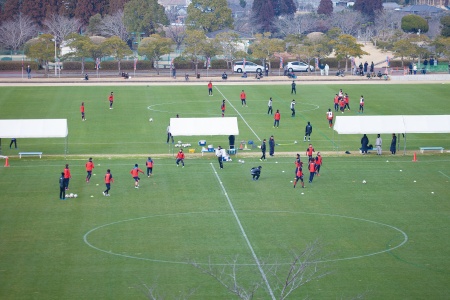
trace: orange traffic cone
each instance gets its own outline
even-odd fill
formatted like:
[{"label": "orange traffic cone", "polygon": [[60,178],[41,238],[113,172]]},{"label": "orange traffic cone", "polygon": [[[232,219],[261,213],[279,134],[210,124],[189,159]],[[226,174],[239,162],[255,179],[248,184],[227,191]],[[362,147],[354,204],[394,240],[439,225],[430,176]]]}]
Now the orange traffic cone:
[{"label": "orange traffic cone", "polygon": [[5,159],[5,163],[4,167],[9,167],[9,161],[7,156]]},{"label": "orange traffic cone", "polygon": [[417,158],[416,152],[414,152],[413,160],[411,161],[416,162],[418,161]]}]

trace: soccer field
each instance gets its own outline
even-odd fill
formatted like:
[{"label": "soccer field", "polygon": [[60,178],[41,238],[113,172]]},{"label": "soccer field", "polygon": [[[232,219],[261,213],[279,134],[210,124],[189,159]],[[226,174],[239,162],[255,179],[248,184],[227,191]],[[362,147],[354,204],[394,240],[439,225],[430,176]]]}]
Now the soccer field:
[{"label": "soccer field", "polygon": [[[357,115],[359,97],[364,94],[366,115],[450,114],[449,87],[441,84],[391,85],[297,85],[297,95],[290,95],[290,86],[272,85],[237,86],[215,84],[213,97],[208,96],[206,86],[32,87],[0,87],[0,119],[67,118],[69,130],[69,155],[64,157],[64,139],[18,139],[18,149],[9,149],[9,140],[2,139],[2,154],[10,156],[10,168],[0,167],[0,299],[153,299],[148,295],[150,290],[164,299],[184,299],[192,291],[191,299],[239,299],[217,281],[190,264],[194,261],[204,268],[220,269],[225,266],[227,276],[232,274],[231,267],[235,265],[238,284],[248,291],[258,284],[254,299],[279,299],[280,283],[273,274],[274,266],[278,266],[278,278],[284,278],[292,259],[292,252],[299,253],[316,240],[318,274],[330,273],[295,290],[287,299],[350,299],[362,294],[367,299],[447,299],[450,292],[449,234],[450,156],[446,153],[418,155],[418,162],[412,162],[412,152],[423,146],[439,146],[450,150],[450,134],[410,134],[407,138],[407,155],[403,156],[403,140],[396,156],[389,155],[390,135],[382,135],[384,155],[357,156],[361,136],[336,134],[328,125],[325,113],[332,105],[333,96],[341,88],[350,95],[351,110],[344,115]],[[219,117],[222,98],[227,102],[226,116],[238,117],[240,134],[235,141],[259,140],[274,135],[276,142],[275,155],[260,163],[258,148],[242,151],[220,170],[213,154],[199,155],[198,140],[205,139],[209,145],[228,147],[228,137],[175,137],[175,142],[191,143],[196,154],[186,153],[186,168],[176,167],[173,152],[179,150],[166,142],[166,129],[170,117]],[[316,150],[325,153],[321,174],[310,185],[305,179],[305,189],[293,187],[295,152],[303,156],[308,144],[302,140],[307,120],[313,125],[312,144]],[[58,178],[67,162],[71,170],[70,192],[78,194],[78,199],[58,200]],[[136,162],[143,170],[147,155],[155,159],[153,177],[141,176],[140,189],[135,189],[129,172]],[[275,110],[279,108],[282,116],[279,128],[273,128],[273,117],[267,114],[268,97],[273,97]],[[109,197],[102,196],[104,174],[109,167],[115,179]],[[94,157],[94,175],[90,183],[86,183],[84,165],[89,157]],[[263,166],[261,180],[252,182],[249,169],[259,165]],[[17,158],[18,151],[43,151],[43,157]],[[239,97],[242,88],[247,94],[248,107],[241,107]],[[295,118],[290,117],[289,104],[293,98],[297,102]],[[79,110],[81,102],[85,103],[87,120],[83,123]],[[108,95],[113,90],[115,95],[114,109],[109,110]],[[337,151],[351,151],[351,155],[339,155]],[[369,136],[371,144],[376,136]]]}]

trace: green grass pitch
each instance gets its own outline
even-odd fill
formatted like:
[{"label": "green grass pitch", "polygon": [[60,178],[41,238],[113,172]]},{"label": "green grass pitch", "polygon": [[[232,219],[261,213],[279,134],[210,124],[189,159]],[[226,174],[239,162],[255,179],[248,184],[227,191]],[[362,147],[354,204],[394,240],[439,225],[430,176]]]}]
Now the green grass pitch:
[{"label": "green grass pitch", "polygon": [[[188,262],[223,264],[237,256],[239,264],[238,275],[241,283],[248,286],[261,279],[252,251],[258,259],[268,264],[290,262],[290,249],[300,250],[315,240],[321,241],[325,261],[319,264],[332,273],[297,290],[289,299],[348,299],[363,293],[367,299],[447,299],[450,292],[449,233],[450,157],[447,153],[418,155],[418,162],[412,162],[411,152],[422,146],[440,146],[450,150],[450,136],[446,134],[411,134],[407,136],[408,155],[403,156],[403,140],[396,156],[387,155],[391,136],[382,134],[384,156],[334,155],[336,149],[357,153],[361,135],[338,135],[328,128],[325,112],[332,107],[333,96],[341,88],[350,95],[351,115],[357,115],[359,96],[365,95],[365,115],[424,114],[450,114],[449,89],[448,84],[385,85],[297,85],[297,95],[290,95],[290,85],[222,85],[216,83],[213,97],[207,96],[207,86],[31,87],[0,87],[0,119],[67,118],[69,126],[69,155],[64,158],[64,139],[18,139],[18,149],[9,149],[9,139],[2,139],[2,155],[10,156],[10,168],[0,167],[0,299],[147,299],[144,286],[154,286],[159,294],[170,300],[195,288],[192,299],[237,299],[213,279],[192,266]],[[166,144],[166,128],[171,117],[219,117],[222,98],[227,100],[226,116],[238,116],[240,133],[236,142],[268,138],[273,134],[277,143],[274,157],[260,163],[257,148],[240,152],[220,170],[213,154],[199,155],[198,139],[206,139],[208,144],[228,146],[228,137],[175,137],[175,142],[191,143],[197,154],[187,156],[185,168],[176,167],[172,153],[178,149]],[[304,189],[292,187],[295,152],[304,155],[307,145],[302,140],[307,120],[313,125],[312,143],[316,150],[326,153],[320,176]],[[70,192],[79,194],[77,199],[58,200],[58,178],[66,162],[71,166]],[[143,170],[147,155],[155,158],[154,177],[141,176],[140,188],[135,190],[129,170],[138,162]],[[273,129],[273,117],[267,115],[268,97],[273,97],[275,110],[280,109],[282,116],[279,129]],[[114,177],[110,198],[103,196],[103,177],[109,167]],[[95,164],[94,175],[90,183],[86,185],[84,165],[92,155]],[[261,181],[252,182],[249,168],[263,165]],[[44,157],[17,158],[18,151],[43,151]],[[271,299],[264,285],[256,293],[254,299]],[[246,90],[248,107],[240,106],[239,94],[242,89]],[[289,102],[296,99],[297,116],[290,118]],[[79,109],[82,100],[86,107],[86,121],[82,123]],[[114,109],[110,110],[107,98],[112,90],[115,95]],[[271,288],[276,284],[268,277]]]}]

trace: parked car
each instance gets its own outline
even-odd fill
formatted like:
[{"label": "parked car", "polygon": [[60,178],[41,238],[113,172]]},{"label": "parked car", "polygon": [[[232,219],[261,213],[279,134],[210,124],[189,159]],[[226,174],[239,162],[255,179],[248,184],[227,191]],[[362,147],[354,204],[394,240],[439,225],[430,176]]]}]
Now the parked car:
[{"label": "parked car", "polygon": [[245,67],[244,69],[243,62],[244,61],[239,61],[234,63],[234,72],[240,73],[247,72],[251,72],[262,73],[264,69],[264,67],[260,65],[256,64],[252,62],[248,61],[245,62]]},{"label": "parked car", "polygon": [[306,63],[299,61],[294,61],[292,62],[288,62],[285,67],[285,70],[289,72],[308,72],[308,71],[312,72],[315,70],[314,67],[314,66],[306,64]]}]

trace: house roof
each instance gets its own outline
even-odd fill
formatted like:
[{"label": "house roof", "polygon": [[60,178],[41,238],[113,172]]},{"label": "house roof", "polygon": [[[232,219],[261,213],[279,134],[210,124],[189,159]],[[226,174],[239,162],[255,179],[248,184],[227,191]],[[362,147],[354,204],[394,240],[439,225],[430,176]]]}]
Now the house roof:
[{"label": "house roof", "polygon": [[399,11],[405,12],[416,13],[439,13],[443,11],[442,9],[434,6],[424,5],[412,5],[403,8]]}]

